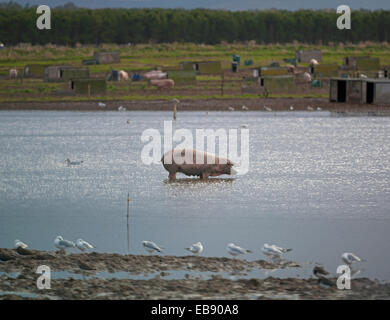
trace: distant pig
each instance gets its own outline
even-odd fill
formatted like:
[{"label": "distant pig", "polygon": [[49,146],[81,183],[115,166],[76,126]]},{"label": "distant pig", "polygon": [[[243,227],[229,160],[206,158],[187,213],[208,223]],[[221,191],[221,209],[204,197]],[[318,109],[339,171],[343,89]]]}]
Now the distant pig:
[{"label": "distant pig", "polygon": [[121,69],[118,73],[118,80],[121,81],[127,81],[129,78],[128,73],[122,70]]},{"label": "distant pig", "polygon": [[165,88],[169,89],[174,87],[174,80],[170,79],[162,79],[156,80],[158,79],[154,79],[150,80],[151,85],[157,86],[158,89],[162,89]]},{"label": "distant pig", "polygon": [[173,149],[168,152],[162,157],[161,161],[164,167],[169,173],[169,180],[176,180],[176,174],[180,172],[188,176],[197,176],[202,179],[208,179],[209,176],[219,176],[223,174],[232,175],[237,173],[233,166],[233,162],[226,158],[218,157],[216,155],[194,149]]}]

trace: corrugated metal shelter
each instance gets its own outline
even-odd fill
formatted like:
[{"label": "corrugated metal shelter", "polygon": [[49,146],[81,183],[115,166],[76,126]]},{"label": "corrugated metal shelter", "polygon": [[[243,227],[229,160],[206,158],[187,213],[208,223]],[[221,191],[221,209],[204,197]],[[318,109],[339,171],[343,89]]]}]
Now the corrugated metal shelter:
[{"label": "corrugated metal shelter", "polygon": [[288,75],[288,68],[286,67],[261,67],[259,70],[259,75],[262,76],[275,76]]},{"label": "corrugated metal shelter", "polygon": [[56,82],[67,81],[72,79],[85,78],[89,78],[89,69],[86,67],[61,66],[60,66],[50,66],[45,68],[44,77],[45,81],[52,82]]},{"label": "corrugated metal shelter", "polygon": [[390,80],[386,79],[372,79],[350,78],[332,78],[330,81],[330,91],[329,100],[332,102],[340,102],[362,104],[371,104],[390,103]]},{"label": "corrugated metal shelter", "polygon": [[311,59],[314,59],[321,63],[322,59],[322,52],[319,50],[299,50],[301,51],[296,51],[296,58],[298,62],[310,62]]},{"label": "corrugated metal shelter", "polygon": [[312,66],[311,69],[311,73],[313,74],[314,78],[331,77],[337,77],[339,74],[339,66],[336,64],[318,64],[320,65]]},{"label": "corrugated metal shelter", "polygon": [[367,71],[369,70],[374,71],[378,71],[380,68],[380,59],[378,58],[372,58],[368,56],[364,56],[358,57],[359,56],[355,56],[353,57],[345,57],[343,61],[343,66],[348,67],[353,70],[363,71]]},{"label": "corrugated metal shelter", "polygon": [[221,74],[222,70],[222,66],[220,61],[208,61],[194,62],[186,61],[180,63],[180,69],[185,70],[193,70],[198,74]]},{"label": "corrugated metal shelter", "polygon": [[175,84],[195,84],[196,82],[196,72],[193,70],[166,70],[167,74],[168,74],[168,78],[174,80]]},{"label": "corrugated metal shelter", "polygon": [[265,92],[274,93],[286,93],[290,92],[295,91],[296,87],[295,80],[293,76],[289,75],[281,75],[277,76],[270,76],[255,78],[245,78],[241,90],[242,93],[261,93]]},{"label": "corrugated metal shelter", "polygon": [[101,95],[105,95],[107,91],[107,83],[105,79],[75,79],[70,81],[70,89],[76,94],[88,94],[93,95],[97,94]]},{"label": "corrugated metal shelter", "polygon": [[118,52],[95,52],[94,54],[94,58],[97,64],[105,64],[120,63],[120,53]]},{"label": "corrugated metal shelter", "polygon": [[51,65],[43,64],[29,64],[31,65],[26,65],[24,68],[24,72],[23,77],[44,78],[45,68]]}]

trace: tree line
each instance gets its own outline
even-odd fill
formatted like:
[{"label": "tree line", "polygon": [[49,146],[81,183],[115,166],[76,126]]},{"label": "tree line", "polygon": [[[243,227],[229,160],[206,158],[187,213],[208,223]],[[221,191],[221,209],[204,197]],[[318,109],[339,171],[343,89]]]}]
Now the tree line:
[{"label": "tree line", "polygon": [[272,10],[227,11],[223,10],[197,9],[190,10],[180,9],[94,9],[78,8],[71,4],[51,9],[51,30],[38,30],[36,26],[37,15],[36,7],[22,6],[12,3],[0,4],[0,41],[8,45],[14,45],[18,43],[44,44],[49,43],[61,45],[74,45],[78,42],[85,44],[115,43],[120,44],[157,42],[155,43],[184,42],[215,44],[223,41],[230,42],[242,42],[254,40],[258,43],[287,43],[295,41],[311,44],[335,42],[346,42],[357,43],[361,41],[390,42],[390,10],[353,10],[351,16],[352,30],[337,30],[336,21],[339,15],[333,10],[300,10],[296,11]]}]

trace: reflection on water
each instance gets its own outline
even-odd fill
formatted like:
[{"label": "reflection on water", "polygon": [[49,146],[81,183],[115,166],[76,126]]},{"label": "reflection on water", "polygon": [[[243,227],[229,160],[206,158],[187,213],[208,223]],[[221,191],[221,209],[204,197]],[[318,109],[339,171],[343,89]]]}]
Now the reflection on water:
[{"label": "reflection on water", "polygon": [[[168,174],[161,164],[148,166],[142,163],[140,155],[144,145],[140,139],[142,132],[149,128],[159,129],[163,137],[163,120],[171,120],[171,112],[40,112],[0,112],[0,247],[11,247],[15,239],[20,239],[36,249],[54,250],[53,240],[59,234],[68,239],[82,238],[94,244],[97,251],[142,254],[141,240],[152,240],[166,248],[163,254],[186,255],[184,248],[198,241],[203,243],[205,256],[227,256],[226,245],[231,241],[252,250],[253,254],[245,258],[252,260],[263,258],[260,249],[265,242],[294,248],[287,258],[298,262],[311,261],[319,262],[335,274],[343,252],[354,252],[365,259],[360,275],[390,280],[390,258],[382,252],[389,252],[390,164],[390,117],[332,117],[326,112],[286,112],[274,113],[252,112],[180,112],[173,128],[202,129],[239,129],[245,123],[250,131],[250,172],[243,176],[213,178],[206,182],[180,175],[176,182],[168,182]],[[68,158],[74,161],[84,161],[81,165],[68,167],[64,161]],[[127,219],[127,196],[129,192],[131,200]]]}]

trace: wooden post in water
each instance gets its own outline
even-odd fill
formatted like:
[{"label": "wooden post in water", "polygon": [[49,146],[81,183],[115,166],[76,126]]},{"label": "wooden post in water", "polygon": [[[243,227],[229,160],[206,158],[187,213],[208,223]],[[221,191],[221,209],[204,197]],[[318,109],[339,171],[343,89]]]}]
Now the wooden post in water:
[{"label": "wooden post in water", "polygon": [[130,199],[129,194],[128,192],[127,203],[127,239],[128,253],[130,249],[130,241],[129,230],[130,232],[129,227],[129,207]]},{"label": "wooden post in water", "polygon": [[178,99],[174,98],[173,101],[174,105],[173,106],[173,120],[176,120],[177,108],[177,104],[181,103],[180,102]]}]

